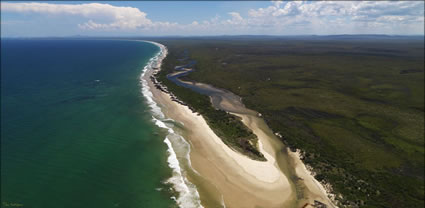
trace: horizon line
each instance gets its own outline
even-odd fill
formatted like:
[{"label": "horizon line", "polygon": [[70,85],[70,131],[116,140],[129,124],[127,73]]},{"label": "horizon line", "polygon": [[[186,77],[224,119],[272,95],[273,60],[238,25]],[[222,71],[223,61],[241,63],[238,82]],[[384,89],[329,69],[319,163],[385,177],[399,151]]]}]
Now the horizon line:
[{"label": "horizon line", "polygon": [[185,38],[190,37],[227,37],[250,36],[254,36],[261,37],[259,36],[274,37],[295,37],[300,36],[298,37],[315,36],[319,37],[340,36],[375,36],[404,37],[412,37],[416,36],[425,37],[425,34],[380,34],[376,33],[364,34],[346,34],[343,33],[339,34],[328,34],[324,35],[312,34],[308,34],[286,35],[265,35],[255,34],[257,35],[250,34],[228,35],[222,34],[224,35],[125,35],[121,36],[117,35],[110,35],[106,36],[98,35],[78,35],[56,36],[0,36],[1,39],[6,38],[17,38],[15,39],[22,38],[79,38],[77,37],[83,38],[87,37],[88,38],[145,38],[156,38],[179,37]]}]

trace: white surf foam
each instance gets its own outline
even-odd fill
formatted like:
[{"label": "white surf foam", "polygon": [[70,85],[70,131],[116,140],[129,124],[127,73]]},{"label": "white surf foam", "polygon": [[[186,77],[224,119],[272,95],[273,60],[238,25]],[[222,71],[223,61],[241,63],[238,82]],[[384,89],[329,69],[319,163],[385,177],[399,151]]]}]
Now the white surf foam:
[{"label": "white surf foam", "polygon": [[153,99],[153,95],[148,84],[147,77],[145,77],[147,71],[152,70],[154,66],[158,66],[162,60],[166,55],[165,46],[159,44],[154,42],[149,42],[156,45],[161,48],[160,52],[154,57],[150,59],[148,63],[144,68],[140,78],[140,82],[142,86],[142,93],[146,99],[152,113],[152,118],[157,127],[167,129],[168,133],[163,142],[167,144],[169,157],[167,159],[168,164],[172,171],[172,177],[167,180],[179,194],[177,198],[173,198],[180,208],[199,208],[203,207],[200,201],[200,197],[195,185],[193,184],[187,179],[179,161],[174,147],[178,148],[184,152],[184,158],[190,167],[191,165],[189,156],[190,150],[190,146],[182,136],[177,134],[173,129],[173,123],[165,123],[162,121],[173,121],[172,119],[166,118],[161,109]]}]

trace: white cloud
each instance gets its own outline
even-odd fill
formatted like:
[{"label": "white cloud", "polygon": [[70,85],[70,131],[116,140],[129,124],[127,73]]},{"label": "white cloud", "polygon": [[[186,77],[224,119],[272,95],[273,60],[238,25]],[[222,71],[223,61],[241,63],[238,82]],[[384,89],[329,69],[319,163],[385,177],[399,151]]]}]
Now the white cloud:
[{"label": "white cloud", "polygon": [[230,12],[228,13],[231,17],[232,16],[233,19],[237,21],[242,21],[243,19],[239,13],[235,12]]},{"label": "white cloud", "polygon": [[[153,22],[146,17],[146,13],[140,11],[139,9],[131,7],[118,7],[107,4],[94,3],[84,4],[62,4],[40,3],[13,3],[1,2],[1,10],[3,11],[46,14],[57,15],[63,14],[76,15],[89,18],[87,22],[77,25],[81,28],[88,29],[134,29],[153,26]],[[105,23],[96,22],[94,19],[101,21],[109,20],[109,22]]]},{"label": "white cloud", "polygon": [[83,17],[82,22],[77,25],[80,29],[99,31],[109,30],[141,32],[152,34],[231,34],[314,34],[359,33],[419,34],[423,34],[424,26],[424,2],[398,2],[392,1],[388,2],[376,1],[367,2],[361,1],[356,2],[340,1],[315,1],[311,2],[299,1],[284,2],[280,1],[272,1],[268,7],[250,9],[245,17],[237,12],[228,12],[228,17],[222,17],[218,15],[206,20],[194,19],[190,24],[181,24],[173,22],[164,22],[154,21],[148,18],[146,13],[134,7],[122,7],[99,3],[75,4],[31,3],[1,3],[1,11],[24,13],[37,13],[47,15],[73,15]]},{"label": "white cloud", "polygon": [[[273,1],[271,6],[263,8],[251,9],[248,13],[248,18],[243,18],[249,26],[261,28],[267,27],[272,29],[277,33],[283,33],[294,32],[299,34],[304,33],[326,34],[331,33],[347,33],[347,29],[357,28],[359,33],[410,33],[423,34],[424,25],[424,2],[396,2],[392,1],[388,2],[376,1],[368,2],[360,1],[356,2],[340,1],[315,1],[311,2],[299,1],[293,1],[284,3]],[[412,31],[400,31],[401,28],[408,28]]]},{"label": "white cloud", "polygon": [[232,19],[228,19],[224,24],[230,24],[235,25],[240,24],[244,24],[244,20],[239,13],[235,12],[229,12],[231,13],[227,13],[232,17]]},{"label": "white cloud", "polygon": [[261,17],[268,16],[277,10],[277,7],[273,6],[270,6],[266,8],[252,9],[249,11],[249,16],[254,17]]},{"label": "white cloud", "polygon": [[275,6],[275,7],[279,8],[282,3],[283,5],[283,1],[279,0],[272,0],[272,1]]},{"label": "white cloud", "polygon": [[302,2],[298,1],[294,1],[296,2],[290,2],[286,3],[284,7],[279,9],[280,8],[276,7],[277,10],[271,14],[273,15],[271,16],[279,16],[283,15],[288,16],[286,15],[294,16],[301,13],[300,9],[302,4]]}]

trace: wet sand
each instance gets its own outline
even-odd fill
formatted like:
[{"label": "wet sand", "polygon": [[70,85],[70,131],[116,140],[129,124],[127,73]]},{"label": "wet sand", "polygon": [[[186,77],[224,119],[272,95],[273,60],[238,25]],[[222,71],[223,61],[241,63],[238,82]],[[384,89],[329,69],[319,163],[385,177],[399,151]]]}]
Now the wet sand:
[{"label": "wet sand", "polygon": [[[287,152],[287,148],[282,143],[267,126],[262,118],[257,116],[256,112],[245,108],[237,96],[226,93],[211,97],[214,104],[221,108],[242,118],[243,123],[253,131],[259,139],[259,150],[266,156],[267,162],[255,161],[231,149],[221,141],[209,127],[203,117],[194,113],[187,107],[172,101],[169,95],[155,88],[149,77],[153,72],[148,72],[145,77],[148,81],[154,98],[166,116],[182,124],[185,138],[191,144],[190,160],[196,176],[189,176],[193,183],[199,187],[203,207],[217,207],[217,199],[227,207],[243,208],[256,207],[301,207],[307,203],[313,204],[315,199],[325,203],[330,207],[333,207],[327,196],[324,188],[314,178],[301,161],[297,153]],[[191,83],[198,85],[203,85],[219,91],[211,86],[199,83]],[[297,192],[302,192],[302,197],[298,196]],[[295,188],[301,184],[302,189]],[[215,196],[207,196],[210,194]],[[208,201],[216,201],[211,203]]]},{"label": "wet sand", "polygon": [[[203,117],[193,113],[190,109],[185,106],[172,102],[170,96],[158,90],[152,86],[151,88],[156,102],[160,105],[164,113],[170,118],[180,122],[186,127],[186,131],[185,138],[191,143],[191,150],[190,157],[192,167],[206,180],[213,184],[222,195],[226,207],[283,207],[293,193],[286,177],[281,171],[270,154],[264,152],[268,161],[262,162],[253,160],[232,150],[217,137],[207,124]],[[202,205],[209,207],[207,203]]]}]

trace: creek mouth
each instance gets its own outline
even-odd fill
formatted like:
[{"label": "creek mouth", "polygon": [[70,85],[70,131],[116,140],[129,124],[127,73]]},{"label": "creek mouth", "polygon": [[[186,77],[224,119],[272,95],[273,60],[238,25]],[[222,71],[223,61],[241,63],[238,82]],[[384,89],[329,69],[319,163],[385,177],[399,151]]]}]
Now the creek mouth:
[{"label": "creek mouth", "polygon": [[[198,93],[209,96],[213,107],[227,112],[240,117],[242,116],[247,118],[262,130],[267,136],[267,143],[269,143],[272,149],[270,153],[275,159],[279,168],[286,176],[290,184],[292,190],[294,194],[291,200],[293,202],[292,207],[298,206],[299,200],[306,199],[304,198],[308,193],[308,189],[306,189],[301,179],[297,175],[295,171],[295,163],[287,151],[291,151],[284,145],[280,139],[275,136],[272,130],[268,127],[263,118],[259,116],[258,112],[252,110],[245,107],[240,96],[236,95],[228,90],[217,88],[211,85],[187,80],[182,80],[183,77],[188,75],[194,69],[187,69],[183,68],[167,75],[167,79],[178,85],[192,90]],[[245,124],[248,128],[252,129]]]},{"label": "creek mouth", "polygon": [[242,102],[240,97],[227,90],[217,88],[211,85],[192,81],[188,81],[180,79],[181,78],[188,75],[194,69],[186,69],[185,71],[181,71],[173,73],[167,75],[167,79],[171,81],[177,85],[183,87],[188,88],[198,93],[209,96],[211,99],[212,106],[217,109],[223,110],[227,112],[237,114],[255,115],[259,114],[254,111],[246,108]]}]

